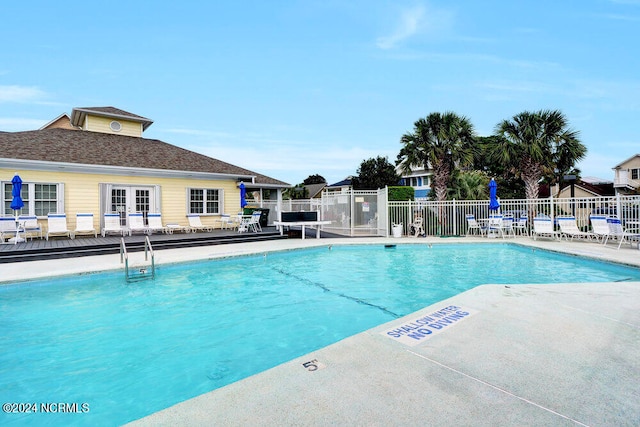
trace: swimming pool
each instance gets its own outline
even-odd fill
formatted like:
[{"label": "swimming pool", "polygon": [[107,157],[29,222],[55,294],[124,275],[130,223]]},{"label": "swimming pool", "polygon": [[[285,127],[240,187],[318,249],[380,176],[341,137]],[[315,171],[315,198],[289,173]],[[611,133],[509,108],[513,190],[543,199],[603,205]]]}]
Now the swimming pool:
[{"label": "swimming pool", "polygon": [[42,403],[64,403],[60,408],[88,413],[0,414],[2,425],[38,424],[119,425],[235,381],[485,283],[544,283],[640,280],[640,270],[517,246],[500,244],[444,245],[411,245],[389,248],[379,245],[326,247],[246,257],[159,267],[156,280],[126,284],[122,272],[70,277],[0,287],[0,321],[4,334],[0,346],[0,393],[3,402]]}]

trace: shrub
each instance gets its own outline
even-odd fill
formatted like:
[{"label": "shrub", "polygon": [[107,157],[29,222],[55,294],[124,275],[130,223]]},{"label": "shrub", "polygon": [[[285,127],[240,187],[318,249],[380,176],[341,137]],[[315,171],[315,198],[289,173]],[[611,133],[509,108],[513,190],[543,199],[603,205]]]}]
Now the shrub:
[{"label": "shrub", "polygon": [[389,201],[403,201],[414,200],[414,188],[407,186],[389,186],[388,189],[388,193]]}]

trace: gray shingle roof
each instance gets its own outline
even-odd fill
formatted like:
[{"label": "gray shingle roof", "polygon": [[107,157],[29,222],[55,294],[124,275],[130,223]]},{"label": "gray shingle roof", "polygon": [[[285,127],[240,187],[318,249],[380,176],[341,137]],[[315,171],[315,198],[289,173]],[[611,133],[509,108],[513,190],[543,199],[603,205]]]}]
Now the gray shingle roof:
[{"label": "gray shingle roof", "polygon": [[289,186],[289,184],[219,160],[154,139],[55,128],[35,131],[15,132],[0,132],[0,158],[69,163],[88,165],[105,165],[119,167],[157,169],[175,171],[184,171],[256,176],[256,183],[279,186]]},{"label": "gray shingle roof", "polygon": [[145,130],[154,122],[147,118],[110,106],[104,107],[95,107],[73,108],[70,120],[73,126],[82,126],[84,120],[87,115],[92,115],[106,117],[125,119],[140,122]]}]

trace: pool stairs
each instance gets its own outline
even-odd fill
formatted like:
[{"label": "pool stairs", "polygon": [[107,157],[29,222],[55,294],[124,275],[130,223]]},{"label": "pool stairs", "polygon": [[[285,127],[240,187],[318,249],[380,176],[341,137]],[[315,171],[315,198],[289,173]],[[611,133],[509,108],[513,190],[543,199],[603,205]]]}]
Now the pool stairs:
[{"label": "pool stairs", "polygon": [[155,278],[155,261],[153,248],[149,239],[149,236],[145,236],[144,251],[144,260],[148,262],[150,254],[151,262],[149,266],[142,265],[135,268],[130,268],[129,261],[129,256],[124,238],[121,238],[120,252],[121,264],[124,264],[125,276],[127,282],[136,281]]}]

